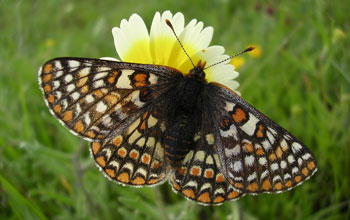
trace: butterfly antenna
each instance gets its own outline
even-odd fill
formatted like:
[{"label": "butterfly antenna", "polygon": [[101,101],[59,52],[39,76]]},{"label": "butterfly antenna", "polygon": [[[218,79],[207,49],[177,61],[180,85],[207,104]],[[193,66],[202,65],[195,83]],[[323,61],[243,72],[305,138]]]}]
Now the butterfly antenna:
[{"label": "butterfly antenna", "polygon": [[218,62],[210,65],[205,68],[204,69],[204,70],[219,64],[228,61],[226,60],[231,60],[233,58],[243,54],[247,52],[249,52],[255,49],[256,48],[252,46],[250,47],[249,47],[242,51],[232,56],[228,57],[228,58]]},{"label": "butterfly antenna", "polygon": [[196,67],[193,62],[192,60],[184,48],[174,29],[172,24],[171,24],[170,20],[166,19],[165,21],[166,23],[171,29],[176,38],[180,45],[182,49],[186,55],[189,59],[191,63],[193,66],[194,67]]}]

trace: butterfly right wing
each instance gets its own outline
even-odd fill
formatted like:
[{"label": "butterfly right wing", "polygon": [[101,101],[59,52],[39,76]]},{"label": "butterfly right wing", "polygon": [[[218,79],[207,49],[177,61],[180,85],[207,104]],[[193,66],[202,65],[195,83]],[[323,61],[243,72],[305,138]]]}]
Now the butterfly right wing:
[{"label": "butterfly right wing", "polygon": [[181,164],[172,174],[169,181],[174,191],[184,196],[189,199],[204,205],[219,205],[225,201],[238,199],[240,197],[244,195],[244,194],[237,191],[227,180],[221,170],[222,166],[215,145],[213,132],[212,119],[206,102],[202,102],[200,109],[198,120],[200,121],[196,132],[193,139],[194,143],[190,150],[186,155]]},{"label": "butterfly right wing", "polygon": [[145,108],[153,102],[181,77],[181,73],[173,69],[160,66],[128,63],[109,61],[98,59],[74,58],[57,58],[47,62],[39,69],[39,82],[47,105],[54,116],[66,127],[74,134],[80,136],[89,141],[100,140],[114,136],[117,132],[125,129],[146,111]]},{"label": "butterfly right wing", "polygon": [[212,114],[211,118],[217,123],[212,127],[216,127],[213,133],[223,172],[227,180],[238,190],[245,193],[256,194],[266,192],[282,192],[290,189],[300,184],[314,174],[317,169],[317,162],[312,152],[300,141],[283,128],[261,113],[236,94],[223,86],[215,83],[210,83],[206,88],[205,94],[210,94],[208,104],[210,106],[217,105],[210,111]]}]

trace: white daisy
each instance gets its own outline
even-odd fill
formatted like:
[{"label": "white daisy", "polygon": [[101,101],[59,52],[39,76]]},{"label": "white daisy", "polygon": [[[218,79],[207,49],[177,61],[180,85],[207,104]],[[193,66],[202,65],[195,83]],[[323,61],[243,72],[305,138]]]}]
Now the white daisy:
[{"label": "white daisy", "polygon": [[[178,12],[174,16],[170,11],[166,11],[161,14],[157,12],[154,17],[152,23],[151,28],[149,33],[143,20],[139,15],[135,14],[131,15],[129,20],[123,19],[119,27],[114,27],[112,30],[115,46],[120,59],[125,62],[131,62],[147,64],[154,64],[168,66],[175,68],[184,73],[189,73],[193,67],[190,61],[180,46],[171,30],[164,20],[168,19],[171,22],[174,29],[188,54],[196,65],[200,60],[206,62],[206,66],[210,65],[228,58],[229,56],[224,54],[225,49],[221,46],[209,46],[213,35],[213,27],[204,27],[203,22],[199,22],[195,19],[192,20],[185,26],[184,14]],[[227,61],[209,68],[205,70],[207,81],[220,83],[231,89],[236,91],[239,84],[235,79],[239,74],[234,70],[234,66]]]}]

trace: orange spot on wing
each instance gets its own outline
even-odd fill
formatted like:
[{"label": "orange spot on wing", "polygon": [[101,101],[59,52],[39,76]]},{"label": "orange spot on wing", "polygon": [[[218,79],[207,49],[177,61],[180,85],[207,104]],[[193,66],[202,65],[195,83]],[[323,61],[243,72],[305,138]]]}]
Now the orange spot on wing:
[{"label": "orange spot on wing", "polygon": [[61,109],[61,105],[58,104],[54,106],[53,109],[55,113],[59,113],[60,112],[62,108]]},{"label": "orange spot on wing", "polygon": [[95,156],[100,149],[101,145],[101,144],[97,142],[93,142],[92,145],[92,151]]},{"label": "orange spot on wing", "polygon": [[161,163],[160,163],[156,161],[155,160],[152,164],[152,168],[155,168],[156,169],[161,167]]},{"label": "orange spot on wing", "polygon": [[273,153],[272,152],[269,156],[269,160],[271,161],[275,161],[277,158],[275,154]]},{"label": "orange spot on wing", "polygon": [[107,80],[110,84],[114,83],[117,76],[118,76],[118,72],[117,71],[113,71],[112,74]]},{"label": "orange spot on wing", "polygon": [[145,130],[146,126],[146,121],[143,121],[140,126],[141,131],[142,130]]},{"label": "orange spot on wing", "polygon": [[302,179],[300,175],[296,175],[298,176],[295,176],[294,180],[296,181],[294,182],[298,182],[297,183],[301,181],[301,179]]},{"label": "orange spot on wing", "polygon": [[115,171],[112,169],[106,169],[105,171],[109,177],[114,178],[115,178]]},{"label": "orange spot on wing", "polygon": [[89,91],[89,87],[90,86],[86,85],[82,87],[81,90],[82,93],[87,93]]},{"label": "orange spot on wing", "polygon": [[124,158],[126,154],[126,153],[125,149],[122,149],[122,148],[118,150],[117,153],[120,157]]},{"label": "orange spot on wing", "polygon": [[100,156],[96,158],[96,162],[102,167],[105,167],[106,163],[106,162],[103,156]]},{"label": "orange spot on wing", "polygon": [[252,145],[248,143],[244,143],[243,148],[244,151],[247,152],[253,152],[253,146]]},{"label": "orange spot on wing", "polygon": [[46,64],[43,69],[44,74],[45,73],[48,73],[52,71],[53,67],[52,64]]},{"label": "orange spot on wing", "polygon": [[80,133],[81,132],[84,130],[84,126],[81,120],[79,120],[79,121],[75,123],[74,129],[75,131]]},{"label": "orange spot on wing", "polygon": [[145,179],[141,177],[139,177],[135,178],[132,182],[132,184],[139,185],[144,185],[145,183]]},{"label": "orange spot on wing", "polygon": [[308,176],[309,172],[307,168],[306,167],[302,169],[302,173],[304,176]]},{"label": "orange spot on wing", "polygon": [[243,188],[243,184],[241,183],[234,183],[234,185],[232,185],[236,188],[241,189]]},{"label": "orange spot on wing", "polygon": [[265,153],[263,149],[262,148],[258,148],[256,151],[256,154],[260,156],[264,155]]},{"label": "orange spot on wing", "polygon": [[95,90],[93,93],[96,97],[101,98],[103,97],[103,93],[101,89],[97,89],[99,90]]},{"label": "orange spot on wing", "polygon": [[136,160],[138,157],[138,153],[136,151],[132,151],[130,154],[130,158]]},{"label": "orange spot on wing", "polygon": [[52,89],[51,85],[47,85],[45,86],[44,87],[44,91],[46,92],[50,92]]},{"label": "orange spot on wing", "polygon": [[154,184],[157,183],[163,179],[163,176],[159,177],[161,178],[155,178],[151,179],[146,183],[150,184]]},{"label": "orange spot on wing", "polygon": [[266,191],[271,189],[271,185],[270,180],[268,180],[268,179],[264,181],[262,185],[262,189]]},{"label": "orange spot on wing", "polygon": [[62,119],[64,120],[62,121],[67,121],[65,122],[72,120],[73,114],[72,110],[68,111],[66,111],[63,115]]},{"label": "orange spot on wing", "polygon": [[227,195],[228,200],[229,199],[233,199],[238,197],[239,196],[239,192],[235,191],[233,191],[231,192]]},{"label": "orange spot on wing", "polygon": [[96,136],[95,132],[93,131],[88,131],[86,134],[87,136],[91,138],[95,138]]},{"label": "orange spot on wing", "polygon": [[264,127],[264,126],[260,124],[256,133],[256,136],[259,138],[263,138],[264,137],[264,133],[263,133],[265,128]]},{"label": "orange spot on wing", "polygon": [[88,77],[84,77],[80,79],[79,78],[77,85],[77,87],[81,87],[85,85],[88,80]]},{"label": "orange spot on wing", "polygon": [[105,100],[111,105],[115,105],[113,104],[117,103],[118,99],[116,95],[114,94],[110,94],[106,95]]},{"label": "orange spot on wing", "polygon": [[178,192],[179,191],[181,187],[179,187],[181,186],[176,183],[174,181],[173,184],[174,190],[175,188]]},{"label": "orange spot on wing", "polygon": [[307,166],[310,170],[314,170],[316,166],[314,162],[312,161],[310,161]]},{"label": "orange spot on wing", "polygon": [[212,178],[213,176],[213,171],[209,169],[208,168],[205,172],[205,177],[208,178]]},{"label": "orange spot on wing", "polygon": [[279,182],[275,184],[274,187],[275,190],[282,190],[283,186],[281,182]]},{"label": "orange spot on wing", "polygon": [[206,193],[202,193],[198,198],[198,200],[204,203],[209,203],[211,200],[209,192],[204,192]]},{"label": "orange spot on wing", "polygon": [[247,189],[252,192],[254,192],[258,190],[258,184],[256,183],[252,183],[248,185]]},{"label": "orange spot on wing", "polygon": [[52,78],[52,74],[48,74],[44,76],[42,81],[45,83],[51,80]]},{"label": "orange spot on wing", "polygon": [[286,187],[289,188],[292,186],[292,181],[290,180],[288,180],[285,184]]},{"label": "orange spot on wing", "polygon": [[224,198],[222,196],[218,196],[212,201],[215,203],[220,203],[224,201]]},{"label": "orange spot on wing", "polygon": [[51,94],[50,94],[47,99],[49,103],[53,103],[55,101],[55,97]]},{"label": "orange spot on wing", "polygon": [[120,145],[122,142],[122,137],[120,136],[117,137],[113,139],[113,144],[116,146],[120,146]]},{"label": "orange spot on wing", "polygon": [[124,172],[120,174],[117,178],[118,181],[125,183],[129,183],[130,182],[129,175],[127,172]]},{"label": "orange spot on wing", "polygon": [[247,116],[245,112],[240,108],[236,108],[236,110],[234,114],[232,114],[232,117],[235,122],[238,123],[242,122],[242,121],[246,120]]},{"label": "orange spot on wing", "polygon": [[179,168],[178,169],[178,174],[183,176],[185,173],[187,169],[186,167],[181,167]]},{"label": "orange spot on wing", "polygon": [[222,174],[218,174],[216,177],[216,182],[220,183],[223,182],[224,182],[224,178]]},{"label": "orange spot on wing", "polygon": [[194,199],[195,197],[194,191],[191,189],[186,189],[182,191],[183,194],[189,198]]},{"label": "orange spot on wing", "polygon": [[150,158],[148,155],[144,154],[142,157],[142,159],[141,159],[144,164],[149,164]]},{"label": "orange spot on wing", "polygon": [[200,169],[196,167],[195,167],[191,169],[191,175],[196,176],[198,176],[200,173]]},{"label": "orange spot on wing", "polygon": [[143,73],[139,73],[134,76],[135,83],[135,87],[142,87],[147,85],[146,80],[147,74]]},{"label": "orange spot on wing", "polygon": [[283,154],[283,151],[281,147],[279,146],[278,146],[275,151],[276,154],[278,158],[281,158]]}]

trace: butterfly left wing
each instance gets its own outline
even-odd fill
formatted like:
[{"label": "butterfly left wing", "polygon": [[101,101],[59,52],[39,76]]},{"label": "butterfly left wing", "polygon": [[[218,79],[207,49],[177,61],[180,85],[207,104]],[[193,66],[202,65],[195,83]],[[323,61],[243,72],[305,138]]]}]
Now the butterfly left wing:
[{"label": "butterfly left wing", "polygon": [[213,106],[211,112],[211,118],[217,123],[212,130],[221,164],[221,170],[228,181],[233,186],[241,192],[254,194],[264,192],[282,192],[300,184],[316,172],[317,168],[315,157],[309,149],[300,141],[280,126],[275,123],[246,102],[232,91],[216,83],[209,83],[204,94],[209,94],[208,99],[209,106]]},{"label": "butterfly left wing", "polygon": [[115,137],[98,142],[92,142],[90,145],[90,149],[93,157],[97,165],[110,179],[119,183],[134,186],[149,186],[161,183],[167,179],[167,175],[170,170],[170,167],[164,157],[164,149],[162,145],[162,140],[163,132],[161,127],[163,123],[163,120],[160,116],[159,105],[154,105],[153,108],[149,108],[145,113],[136,120],[128,127],[124,130],[117,133]]},{"label": "butterfly left wing", "polygon": [[124,129],[134,121],[138,117],[144,113],[145,107],[154,102],[182,76],[180,72],[170,68],[159,66],[129,63],[110,61],[98,59],[78,58],[58,58],[48,61],[39,71],[39,82],[44,95],[45,101],[51,112],[69,131],[89,141],[100,140],[113,136],[116,131]]}]

